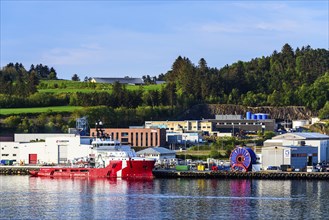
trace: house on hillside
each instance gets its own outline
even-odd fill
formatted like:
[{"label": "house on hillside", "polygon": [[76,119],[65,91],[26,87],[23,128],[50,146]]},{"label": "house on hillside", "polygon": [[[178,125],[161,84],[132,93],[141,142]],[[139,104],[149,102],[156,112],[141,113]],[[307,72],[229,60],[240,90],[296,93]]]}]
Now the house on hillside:
[{"label": "house on hillside", "polygon": [[156,79],[155,84],[159,85],[160,84],[165,84],[167,82],[163,80],[157,80]]},{"label": "house on hillside", "polygon": [[91,79],[91,82],[96,83],[103,83],[114,84],[115,82],[119,82],[120,84],[135,85],[143,85],[144,83],[144,81],[140,78],[132,78],[128,77],[120,78],[105,78],[95,77]]}]

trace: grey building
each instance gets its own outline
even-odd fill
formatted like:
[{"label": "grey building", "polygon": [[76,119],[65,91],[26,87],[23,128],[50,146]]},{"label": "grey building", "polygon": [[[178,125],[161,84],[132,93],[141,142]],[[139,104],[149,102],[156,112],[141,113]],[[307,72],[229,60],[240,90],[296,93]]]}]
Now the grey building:
[{"label": "grey building", "polygon": [[322,134],[313,132],[295,132],[291,133],[288,133],[276,136],[271,139],[264,142],[264,146],[266,147],[271,146],[281,147],[282,146],[308,146],[317,147],[318,151],[317,153],[318,155],[318,163],[322,163],[323,162],[328,163],[329,161],[329,136],[327,135]]},{"label": "grey building", "polygon": [[143,79],[139,78],[132,78],[128,77],[120,78],[106,78],[94,77],[91,81],[91,82],[98,83],[102,83],[115,84],[113,83],[118,82],[122,84],[135,85],[143,85],[144,83]]},{"label": "grey building", "polygon": [[176,156],[176,152],[162,147],[157,147],[155,148],[147,148],[147,149],[136,152],[137,155],[141,157],[147,158],[151,158],[156,159],[156,163],[159,164],[167,163],[168,164],[177,162]]},{"label": "grey building", "polygon": [[262,148],[262,169],[265,170],[270,166],[275,166],[288,165],[293,168],[302,170],[306,171],[306,167],[315,165],[318,161],[318,147],[306,146],[270,146]]},{"label": "grey building", "polygon": [[206,121],[212,122],[215,128],[215,129],[221,133],[231,133],[235,135],[241,133],[241,132],[255,134],[259,131],[273,131],[277,128],[276,127],[275,119],[243,119],[241,115],[216,115],[216,119],[209,119]]}]

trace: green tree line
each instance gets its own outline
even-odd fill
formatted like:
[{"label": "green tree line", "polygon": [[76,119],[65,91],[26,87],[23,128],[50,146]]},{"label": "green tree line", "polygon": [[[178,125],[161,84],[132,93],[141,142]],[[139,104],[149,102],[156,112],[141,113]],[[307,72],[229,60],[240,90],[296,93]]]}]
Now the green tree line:
[{"label": "green tree line", "polygon": [[10,96],[15,95],[13,96],[26,97],[33,94],[37,92],[37,87],[41,79],[57,79],[57,74],[54,68],[49,69],[47,65],[43,66],[41,63],[35,66],[32,64],[29,70],[27,71],[24,66],[20,63],[12,64],[14,63],[10,63],[4,67],[0,71],[0,94],[5,94]]}]

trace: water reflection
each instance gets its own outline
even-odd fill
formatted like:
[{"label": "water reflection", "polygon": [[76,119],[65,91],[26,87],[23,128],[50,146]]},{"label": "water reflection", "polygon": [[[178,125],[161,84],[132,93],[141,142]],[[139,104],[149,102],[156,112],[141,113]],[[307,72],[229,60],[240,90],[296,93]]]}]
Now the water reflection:
[{"label": "water reflection", "polygon": [[326,207],[329,202],[329,183],[324,181],[297,181],[242,180],[194,179],[156,179],[134,180],[112,179],[67,179],[31,178],[24,176],[0,176],[1,188],[0,196],[1,218],[60,219],[141,219],[180,219],[185,218],[194,219],[198,218],[205,219],[217,219],[250,218],[254,219],[275,218],[303,219],[308,218],[323,219],[327,217],[328,212]]}]

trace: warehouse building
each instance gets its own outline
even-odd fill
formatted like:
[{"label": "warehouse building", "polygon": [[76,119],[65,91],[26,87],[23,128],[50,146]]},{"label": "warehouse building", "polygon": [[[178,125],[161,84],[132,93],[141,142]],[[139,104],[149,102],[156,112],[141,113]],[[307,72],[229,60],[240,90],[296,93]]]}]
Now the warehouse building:
[{"label": "warehouse building", "polygon": [[284,167],[284,166],[305,171],[307,166],[313,166],[317,164],[318,160],[318,147],[306,146],[269,146],[262,148],[262,170],[266,170],[270,167]]},{"label": "warehouse building", "polygon": [[141,157],[148,158],[156,159],[156,163],[159,164],[172,164],[177,162],[176,156],[176,152],[162,147],[157,147],[155,148],[147,148],[147,149],[136,152],[137,155]]},{"label": "warehouse building", "polygon": [[25,140],[21,142],[0,142],[0,157],[1,161],[13,161],[19,164],[64,164],[71,163],[73,160],[87,156],[90,152],[90,147],[91,139],[78,136],[69,136],[65,135],[60,137],[61,134],[52,134],[47,137],[47,134],[37,135],[31,135],[31,141],[27,141],[28,135],[25,134],[21,136],[19,134],[14,136],[19,140]]},{"label": "warehouse building", "polygon": [[316,147],[318,151],[317,153],[318,157],[318,163],[328,163],[329,161],[329,136],[327,135],[322,134],[313,132],[296,132],[292,133],[287,133],[273,137],[273,138],[264,142],[264,147],[268,147],[270,146],[275,147],[296,146],[309,146]]}]

